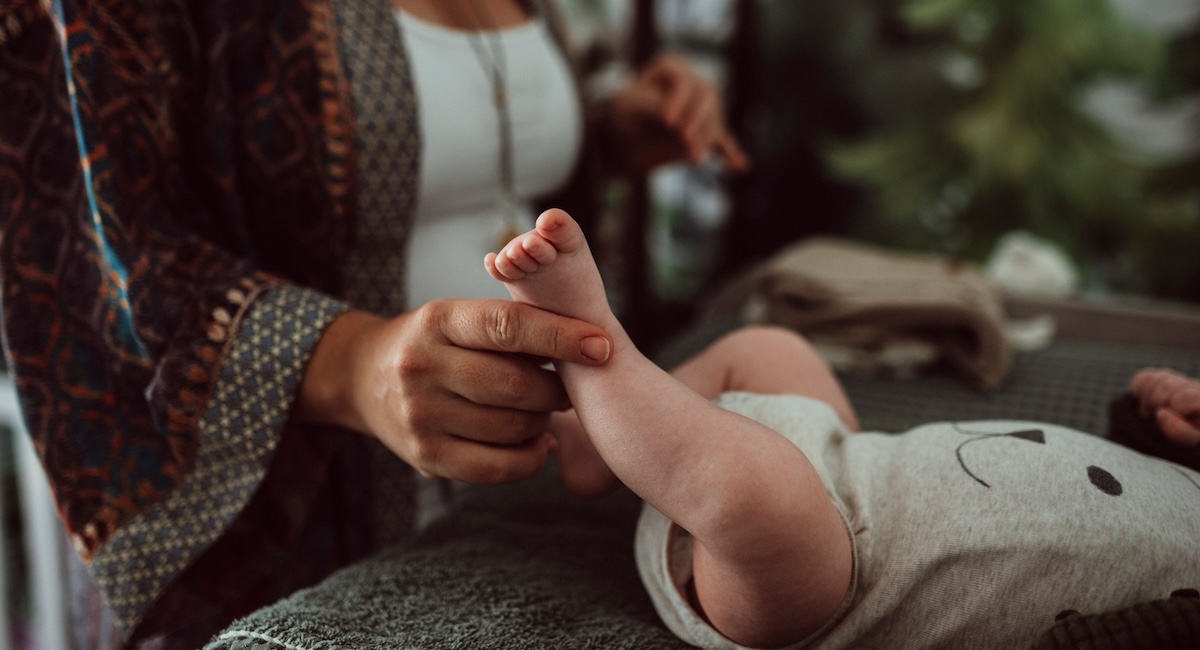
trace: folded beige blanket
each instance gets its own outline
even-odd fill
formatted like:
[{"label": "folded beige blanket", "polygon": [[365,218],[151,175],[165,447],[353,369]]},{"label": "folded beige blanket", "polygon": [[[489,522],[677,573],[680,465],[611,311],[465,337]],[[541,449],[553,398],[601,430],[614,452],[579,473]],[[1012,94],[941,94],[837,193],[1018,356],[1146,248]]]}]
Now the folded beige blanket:
[{"label": "folded beige blanket", "polygon": [[1003,332],[1003,309],[999,293],[979,271],[969,264],[935,256],[893,252],[850,241],[817,236],[785,249],[764,266],[756,290],[765,304],[767,320],[816,337],[865,348],[880,348],[898,341],[920,340],[934,345],[945,360],[975,386],[984,389],[995,389],[1007,374],[1012,352]]}]

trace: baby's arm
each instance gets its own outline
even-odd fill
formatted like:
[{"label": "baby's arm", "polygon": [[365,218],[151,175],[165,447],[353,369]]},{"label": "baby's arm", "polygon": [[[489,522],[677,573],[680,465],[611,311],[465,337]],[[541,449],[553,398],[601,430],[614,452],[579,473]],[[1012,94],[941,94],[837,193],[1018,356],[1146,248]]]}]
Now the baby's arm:
[{"label": "baby's arm", "polygon": [[1130,392],[1139,399],[1143,416],[1153,416],[1164,434],[1175,443],[1185,447],[1194,447],[1200,444],[1200,381],[1167,369],[1145,369],[1135,374],[1130,383]]}]

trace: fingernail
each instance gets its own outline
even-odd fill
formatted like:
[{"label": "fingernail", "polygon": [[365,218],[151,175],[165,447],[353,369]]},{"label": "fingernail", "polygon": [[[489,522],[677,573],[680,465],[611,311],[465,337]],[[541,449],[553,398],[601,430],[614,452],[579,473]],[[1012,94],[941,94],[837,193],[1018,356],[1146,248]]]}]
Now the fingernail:
[{"label": "fingernail", "polygon": [[583,339],[580,344],[580,350],[583,355],[589,359],[600,362],[607,362],[611,353],[611,345],[609,340],[604,337],[595,336]]}]

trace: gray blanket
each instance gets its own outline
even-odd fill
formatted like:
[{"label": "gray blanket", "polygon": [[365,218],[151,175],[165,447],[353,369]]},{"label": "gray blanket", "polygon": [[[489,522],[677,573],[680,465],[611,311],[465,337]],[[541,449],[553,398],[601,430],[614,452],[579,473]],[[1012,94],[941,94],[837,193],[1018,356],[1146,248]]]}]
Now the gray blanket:
[{"label": "gray blanket", "polygon": [[329,648],[381,649],[524,648],[590,648],[669,649],[688,648],[660,624],[636,574],[631,543],[640,502],[626,490],[591,502],[573,499],[559,486],[554,467],[534,479],[517,485],[469,490],[449,517],[430,527],[417,538],[340,572],[321,583],[231,625],[208,646],[209,650],[285,650]]},{"label": "gray blanket", "polygon": [[[211,650],[307,650],[320,648],[393,649],[522,648],[633,648],[649,650],[686,647],[662,626],[640,584],[633,559],[632,540],[639,504],[626,490],[593,502],[573,499],[559,486],[552,467],[531,481],[511,486],[471,489],[450,516],[411,541],[338,573],[321,583],[231,625],[207,647]],[[971,390],[947,375],[906,382],[854,377],[843,378],[866,429],[899,431],[930,420],[1005,418],[1049,421],[1100,434],[1105,433],[1107,402],[1123,392],[1133,371],[1145,365],[1169,366],[1200,376],[1200,350],[1060,342],[1048,350],[1018,355],[1007,383],[999,391],[985,395]],[[659,357],[670,366],[728,327],[718,325]],[[1166,647],[1157,641],[1128,647]],[[1103,644],[1083,643],[1075,647],[1110,647]]]}]

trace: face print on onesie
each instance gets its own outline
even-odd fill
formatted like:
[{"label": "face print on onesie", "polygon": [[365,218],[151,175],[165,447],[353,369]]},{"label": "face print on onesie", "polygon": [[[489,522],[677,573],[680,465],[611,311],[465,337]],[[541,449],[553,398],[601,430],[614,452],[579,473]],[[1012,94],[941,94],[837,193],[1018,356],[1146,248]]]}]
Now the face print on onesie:
[{"label": "face print on onesie", "polygon": [[[972,438],[961,443],[956,450],[956,457],[960,466],[972,478],[982,486],[990,488],[990,484],[974,472],[963,459],[963,448],[972,443],[976,443],[998,438],[1023,441],[1039,445],[1046,445],[1046,434],[1044,428],[1026,428],[1000,433],[970,430],[957,423],[951,424],[956,431]],[[1109,471],[1098,465],[1087,465],[1086,470],[1087,479],[1096,489],[1111,496],[1120,496],[1123,490],[1120,480]]]},{"label": "face print on onesie", "polygon": [[[1042,494],[1048,499],[1078,501],[1120,509],[1116,502],[1133,494],[1146,499],[1170,486],[1187,486],[1200,492],[1195,473],[1153,457],[1149,457],[1099,437],[1048,424],[992,421],[984,422],[950,423],[950,427],[957,435],[954,440],[954,460],[966,480],[981,490],[1000,490],[996,497],[1011,494],[1022,499]],[[1115,501],[1096,500],[1100,495]],[[965,489],[966,485],[955,485],[959,489]]]},{"label": "face print on onesie", "polygon": [[[1021,525],[1029,527],[1062,525],[1084,547],[1110,545],[1114,555],[1147,553],[1148,546],[1131,540],[1158,538],[1160,532],[1180,526],[1181,521],[1193,528],[1200,524],[1200,512],[1192,504],[1200,502],[1200,485],[1193,474],[1163,461],[1139,454],[1097,437],[1048,425],[990,422],[965,423],[951,423],[951,427],[961,438],[954,447],[954,461],[962,471],[963,480],[955,483],[958,490],[976,490],[974,503],[994,504],[997,499],[1030,511]],[[1078,592],[1061,594],[1067,608],[1046,614],[1057,619],[1080,613],[1101,613],[1088,607],[1086,582],[1072,587]],[[1153,600],[1193,593],[1196,584],[1172,583],[1160,592],[1144,594],[1143,600]],[[1032,512],[1041,509],[1050,514],[1042,520]]]},{"label": "face print on onesie", "polygon": [[901,433],[848,432],[828,405],[794,396],[761,396],[742,393],[723,395],[717,404],[757,420],[789,439],[808,457],[846,523],[856,554],[856,594],[844,618],[829,632],[831,647],[895,647],[898,640],[920,638],[929,647],[1028,647],[1034,638],[1055,624],[1055,615],[1068,610],[1091,614],[1116,611],[1200,586],[1200,474],[1142,455],[1093,435],[1047,423],[1011,420],[930,422]]}]

